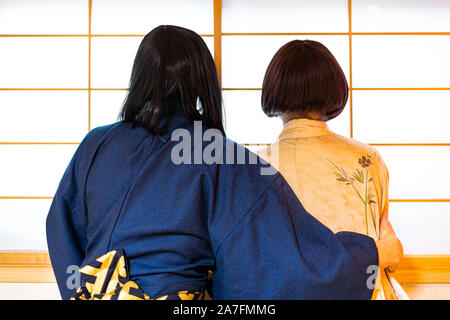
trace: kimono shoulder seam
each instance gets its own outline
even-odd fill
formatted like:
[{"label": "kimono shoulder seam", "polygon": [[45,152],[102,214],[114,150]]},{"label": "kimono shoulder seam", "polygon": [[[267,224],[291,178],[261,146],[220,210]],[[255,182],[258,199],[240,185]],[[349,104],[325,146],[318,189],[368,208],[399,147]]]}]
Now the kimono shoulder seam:
[{"label": "kimono shoulder seam", "polygon": [[267,184],[267,185],[255,201],[249,208],[239,219],[239,220],[223,238],[219,243],[217,247],[214,251],[214,255],[216,255],[219,251],[220,250],[222,245],[231,235],[239,226],[244,219],[251,213],[256,205],[261,201],[263,197],[272,186],[272,184],[277,182],[278,181],[282,178],[281,174],[277,173],[276,177]]}]

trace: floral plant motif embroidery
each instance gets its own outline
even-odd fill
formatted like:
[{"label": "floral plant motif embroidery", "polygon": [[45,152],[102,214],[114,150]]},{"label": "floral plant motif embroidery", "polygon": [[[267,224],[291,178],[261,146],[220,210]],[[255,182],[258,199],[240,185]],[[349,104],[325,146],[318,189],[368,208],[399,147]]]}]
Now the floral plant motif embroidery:
[{"label": "floral plant motif embroidery", "polygon": [[[375,195],[368,193],[368,187],[369,183],[373,182],[373,178],[369,177],[369,167],[374,164],[370,155],[364,156],[357,160],[362,169],[357,168],[356,171],[352,172],[349,176],[343,167],[338,167],[332,160],[326,159],[338,170],[333,172],[337,177],[337,181],[346,185],[352,187],[356,194],[364,205],[365,219],[366,230],[366,234],[369,235],[368,218],[368,213],[370,204],[376,204]],[[356,182],[360,184],[364,191],[361,193],[355,185]],[[375,227],[377,225],[375,219],[373,212],[371,210],[372,219]]]}]

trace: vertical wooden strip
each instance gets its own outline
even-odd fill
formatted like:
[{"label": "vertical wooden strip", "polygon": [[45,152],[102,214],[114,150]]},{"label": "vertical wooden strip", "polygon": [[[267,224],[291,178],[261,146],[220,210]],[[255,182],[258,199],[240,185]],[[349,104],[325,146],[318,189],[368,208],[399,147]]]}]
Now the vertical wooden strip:
[{"label": "vertical wooden strip", "polygon": [[88,51],[89,49],[88,56],[88,131],[92,130],[91,129],[91,44],[92,34],[91,30],[92,20],[92,0],[89,0],[89,17],[88,38]]},{"label": "vertical wooden strip", "polygon": [[222,64],[221,60],[222,56],[222,0],[214,0],[214,58],[216,65],[219,81],[220,85],[222,78]]},{"label": "vertical wooden strip", "polygon": [[352,93],[353,89],[352,78],[352,4],[351,0],[348,0],[348,12],[349,34],[349,84],[350,114],[350,137],[353,138],[353,98]]}]

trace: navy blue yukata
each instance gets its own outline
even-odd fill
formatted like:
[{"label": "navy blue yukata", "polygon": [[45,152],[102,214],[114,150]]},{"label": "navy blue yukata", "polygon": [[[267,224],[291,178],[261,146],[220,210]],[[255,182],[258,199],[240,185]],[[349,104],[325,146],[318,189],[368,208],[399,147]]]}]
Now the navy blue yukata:
[{"label": "navy blue yukata", "polygon": [[[378,255],[374,240],[363,235],[347,232],[335,234],[305,211],[298,199],[280,174],[261,175],[261,168],[269,165],[259,162],[255,164],[175,164],[171,159],[172,150],[179,141],[171,141],[171,134],[175,128],[184,128],[193,135],[194,124],[181,116],[173,116],[170,120],[168,133],[162,136],[153,135],[143,128],[120,122],[92,130],[81,143],[67,169],[57,191],[47,218],[47,237],[50,256],[62,299],[69,299],[77,288],[67,288],[67,280],[72,275],[70,266],[82,266],[115,249],[124,249],[129,262],[131,279],[150,297],[156,297],[184,290],[201,291],[208,285],[208,270],[214,271],[209,292],[214,299],[370,299],[373,291],[367,287],[368,266],[378,265]],[[248,156],[250,151],[221,137]],[[203,142],[202,149],[210,142]]]}]

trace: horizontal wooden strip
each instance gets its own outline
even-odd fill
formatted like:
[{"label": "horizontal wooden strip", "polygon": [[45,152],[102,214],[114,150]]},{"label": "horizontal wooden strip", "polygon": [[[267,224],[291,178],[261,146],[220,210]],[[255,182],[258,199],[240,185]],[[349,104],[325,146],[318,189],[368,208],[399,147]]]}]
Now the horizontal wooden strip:
[{"label": "horizontal wooden strip", "polygon": [[130,89],[127,88],[92,88],[89,90],[96,91],[125,91]]},{"label": "horizontal wooden strip", "polygon": [[[432,203],[437,202],[435,203],[444,202],[450,202],[450,199],[389,199],[389,202],[404,202],[408,203],[421,202],[427,202]],[[36,200],[43,199],[53,199],[53,197],[51,196],[0,196],[0,200],[29,200],[38,199]]]},{"label": "horizontal wooden strip", "polygon": [[[365,35],[370,36],[383,35],[387,36],[394,35],[450,35],[450,32],[274,32],[223,32],[220,36],[278,36],[301,35],[328,35],[332,36],[337,35],[354,35],[358,36]],[[147,34],[0,34],[0,37],[143,37]],[[215,34],[199,34],[203,37],[213,37]]]},{"label": "horizontal wooden strip", "polygon": [[450,146],[450,143],[370,143],[370,145],[375,146]]},{"label": "horizontal wooden strip", "polygon": [[450,255],[425,255],[421,256],[417,255],[410,255],[404,257],[397,270],[393,275],[400,283],[417,283],[440,284],[450,284]]},{"label": "horizontal wooden strip", "polygon": [[[407,147],[414,146],[428,146],[433,147],[446,146],[450,146],[450,143],[369,143],[369,145],[376,146],[409,146]],[[46,142],[0,142],[0,145],[79,145],[81,142],[53,142],[50,141]],[[250,146],[268,146],[273,143],[239,143],[242,145],[247,147]]]},{"label": "horizontal wooden strip", "polygon": [[450,199],[389,199],[389,202],[450,202]]},{"label": "horizontal wooden strip", "polygon": [[222,33],[222,36],[273,36],[296,35],[332,35],[330,36],[337,35],[354,35],[359,36],[363,35],[372,36],[382,35],[386,36],[395,35],[413,35],[411,36],[418,35],[450,35],[450,32],[283,32],[279,33],[261,32],[256,32],[244,33],[246,32],[238,33],[239,32],[230,33],[224,32],[226,33]]},{"label": "horizontal wooden strip", "polygon": [[450,32],[353,32],[350,34],[359,36],[360,35],[370,35],[368,36],[375,35],[422,35],[450,35]]},{"label": "horizontal wooden strip", "polygon": [[0,145],[78,145],[81,143],[79,142],[0,142]]},{"label": "horizontal wooden strip", "polygon": [[[90,91],[124,91],[129,89],[127,88],[0,88],[0,91]],[[419,91],[445,91],[450,90],[450,87],[423,87],[407,88],[403,88],[397,87],[399,88],[351,88],[348,90],[371,91],[383,91],[394,90],[400,91],[404,90]],[[222,88],[223,91],[261,91],[263,88],[237,88],[230,87],[226,88]]]},{"label": "horizontal wooden strip", "polygon": [[285,32],[275,33],[263,32],[241,33],[234,33],[224,32],[226,33],[221,33],[222,36],[281,36],[302,35],[349,35],[349,33],[347,32]]},{"label": "horizontal wooden strip", "polygon": [[350,89],[353,90],[361,90],[374,91],[393,90],[399,90],[397,91],[406,90],[418,91],[435,90],[450,90],[450,87],[424,87],[404,88],[396,87],[398,88],[393,87],[389,88],[354,88],[354,87]]},{"label": "horizontal wooden strip", "polygon": [[[47,252],[26,252],[0,251],[0,282],[55,282]],[[427,283],[436,284],[441,283],[450,284],[450,255],[406,255],[403,259],[394,275],[397,280],[402,283]]]},{"label": "horizontal wooden strip", "polygon": [[[369,145],[376,146],[429,146],[433,147],[440,146],[450,146],[450,143],[369,143]],[[240,143],[241,145],[246,146],[268,146],[272,144],[273,143]]]},{"label": "horizontal wooden strip", "polygon": [[273,143],[239,143],[240,145],[248,147],[246,146],[269,146]]},{"label": "horizontal wooden strip", "polygon": [[86,91],[91,90],[88,88],[0,88],[0,91]]},{"label": "horizontal wooden strip", "polygon": [[36,200],[49,199],[53,199],[53,197],[51,196],[0,196],[0,200]]},{"label": "horizontal wooden strip", "polygon": [[[0,37],[142,37],[146,36],[146,34],[0,34]],[[201,37],[212,37],[215,35],[211,34],[200,34]]]},{"label": "horizontal wooden strip", "polygon": [[128,90],[128,88],[0,88],[0,91],[124,91]]},{"label": "horizontal wooden strip", "polygon": [[[144,37],[147,35],[145,34],[91,34],[92,37]],[[198,34],[202,37],[214,37],[214,34]]]},{"label": "horizontal wooden strip", "polygon": [[89,37],[89,35],[87,34],[0,34],[0,37]]},{"label": "horizontal wooden strip", "polygon": [[0,251],[0,282],[9,283],[40,283],[55,282],[55,280],[49,256],[47,251]]},{"label": "horizontal wooden strip", "polygon": [[[51,196],[0,196],[0,200],[32,200],[53,199],[53,197]],[[442,202],[450,202],[450,199],[389,199],[389,202],[404,202],[408,203],[421,202],[428,202],[432,203],[437,202],[437,203]]]},{"label": "horizontal wooden strip", "polygon": [[263,89],[259,88],[222,88],[223,91],[260,91]]},{"label": "horizontal wooden strip", "polygon": [[434,270],[430,271],[420,270],[406,270],[398,269],[393,275],[396,280],[401,283],[429,284],[450,284],[450,271],[444,271]]},{"label": "horizontal wooden strip", "polygon": [[405,255],[400,264],[399,269],[409,270],[413,269],[414,270],[442,270],[450,273],[450,255]]},{"label": "horizontal wooden strip", "polygon": [[[450,90],[450,87],[421,87],[407,88],[409,87],[404,88],[398,87],[394,88],[394,87],[390,88],[386,87],[387,88],[357,88],[353,87],[348,89],[350,90],[363,91],[400,91],[404,90],[411,91],[445,91]],[[230,87],[226,88],[222,88],[222,90],[227,91],[260,91],[263,89],[261,88],[237,88]]]}]

